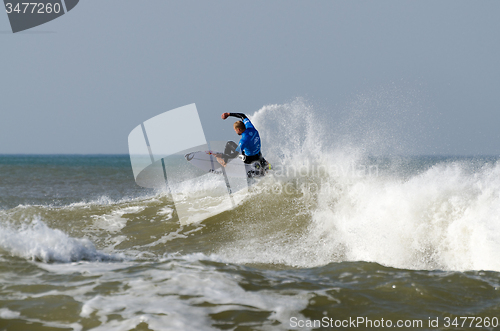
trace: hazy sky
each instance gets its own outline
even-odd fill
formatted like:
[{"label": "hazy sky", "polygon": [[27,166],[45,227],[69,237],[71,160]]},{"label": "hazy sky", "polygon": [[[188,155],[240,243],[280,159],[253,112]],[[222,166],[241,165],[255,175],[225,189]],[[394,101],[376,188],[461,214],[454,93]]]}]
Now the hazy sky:
[{"label": "hazy sky", "polygon": [[391,123],[392,108],[405,104],[405,114],[395,112],[399,125],[393,134],[412,135],[413,153],[432,154],[500,154],[500,1],[289,1],[253,1],[81,0],[72,11],[55,20],[24,32],[12,34],[7,14],[0,15],[1,60],[0,65],[0,153],[128,153],[127,138],[131,130],[142,122],[165,111],[195,102],[208,140],[237,139],[229,123],[220,120],[220,113],[227,111],[252,113],[266,105],[291,102],[301,96],[315,113],[326,115],[332,121],[340,121],[357,107],[364,107],[364,114],[369,119]]}]

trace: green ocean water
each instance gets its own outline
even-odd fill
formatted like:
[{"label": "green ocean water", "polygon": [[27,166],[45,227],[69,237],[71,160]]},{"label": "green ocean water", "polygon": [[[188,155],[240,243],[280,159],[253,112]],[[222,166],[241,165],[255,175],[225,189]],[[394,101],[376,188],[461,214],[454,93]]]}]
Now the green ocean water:
[{"label": "green ocean water", "polygon": [[[257,183],[252,191],[239,195],[235,208],[221,208],[220,212],[200,221],[180,222],[172,198],[166,190],[143,189],[135,184],[128,156],[55,156],[3,155],[0,160],[0,330],[296,330],[389,329],[434,330],[499,329],[500,308],[499,239],[500,166],[496,157],[436,157],[366,158],[343,168],[339,166],[318,168],[310,164],[298,171],[269,176]],[[186,189],[196,193],[185,197],[193,202],[192,214],[205,210],[204,199],[197,186]],[[210,178],[200,177],[199,183],[210,182]]]}]

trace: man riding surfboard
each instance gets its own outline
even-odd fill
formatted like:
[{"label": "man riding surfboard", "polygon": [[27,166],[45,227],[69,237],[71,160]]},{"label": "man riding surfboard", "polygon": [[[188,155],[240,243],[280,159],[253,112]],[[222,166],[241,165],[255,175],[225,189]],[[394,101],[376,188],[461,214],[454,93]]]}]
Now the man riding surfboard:
[{"label": "man riding surfboard", "polygon": [[241,152],[242,158],[245,164],[251,164],[256,161],[259,161],[262,168],[267,169],[268,165],[269,165],[262,155],[261,150],[261,142],[260,135],[246,115],[242,113],[226,113],[221,114],[221,118],[224,120],[230,116],[240,118],[240,121],[234,122],[234,129],[237,134],[241,136],[241,138],[237,146],[234,142],[228,142],[226,145],[226,150],[223,155],[216,157],[221,165],[225,166],[227,159],[236,157],[235,152]]}]

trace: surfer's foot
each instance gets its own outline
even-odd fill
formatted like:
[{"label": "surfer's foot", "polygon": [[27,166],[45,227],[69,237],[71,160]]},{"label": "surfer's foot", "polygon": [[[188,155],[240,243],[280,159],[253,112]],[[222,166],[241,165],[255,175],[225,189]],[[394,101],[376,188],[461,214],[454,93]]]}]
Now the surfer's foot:
[{"label": "surfer's foot", "polygon": [[217,156],[216,154],[216,158],[219,163],[224,167],[226,166],[226,162],[220,155],[219,153]]}]

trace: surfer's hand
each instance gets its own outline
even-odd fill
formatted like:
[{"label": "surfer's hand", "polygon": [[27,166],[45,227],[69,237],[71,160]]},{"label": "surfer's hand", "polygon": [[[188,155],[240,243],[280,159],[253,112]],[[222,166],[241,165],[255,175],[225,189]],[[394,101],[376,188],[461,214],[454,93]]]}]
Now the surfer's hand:
[{"label": "surfer's hand", "polygon": [[223,113],[221,116],[221,117],[224,121],[228,116],[229,118],[230,113]]}]

